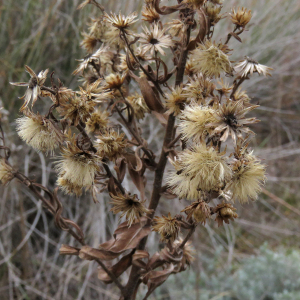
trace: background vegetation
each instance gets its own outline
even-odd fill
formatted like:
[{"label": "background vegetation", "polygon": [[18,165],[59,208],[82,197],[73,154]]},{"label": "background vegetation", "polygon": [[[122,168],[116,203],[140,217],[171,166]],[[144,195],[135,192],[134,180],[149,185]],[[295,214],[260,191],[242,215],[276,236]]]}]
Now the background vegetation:
[{"label": "background vegetation", "polygon": [[[299,186],[300,88],[298,83],[300,79],[300,4],[298,0],[239,0],[226,0],[224,4],[224,12],[234,5],[249,7],[253,13],[252,24],[248,32],[243,35],[243,44],[232,40],[230,44],[235,50],[232,60],[237,60],[247,55],[274,69],[272,78],[256,77],[244,85],[253,103],[260,103],[259,117],[263,121],[255,125],[254,131],[258,133],[252,147],[268,166],[268,182],[258,201],[245,206],[235,224],[220,229],[211,223],[198,229],[193,239],[197,250],[195,254],[197,262],[189,272],[175,276],[156,292],[151,299],[169,299],[226,300],[243,299],[281,300],[300,299],[300,274],[299,229],[300,221]],[[21,102],[18,98],[20,91],[9,85],[9,81],[24,81],[27,77],[24,71],[25,63],[37,71],[48,68],[68,86],[77,87],[77,78],[71,75],[77,64],[76,60],[86,55],[80,47],[81,37],[89,18],[98,12],[90,6],[77,12],[78,0],[0,0],[0,96],[5,110],[1,112],[9,142],[13,152],[14,165],[27,174],[34,175],[37,181],[52,188],[55,184],[51,166],[53,161],[23,145],[15,133],[15,122]],[[16,181],[6,188],[1,188],[0,213],[0,295],[5,295],[3,299],[86,299],[118,299],[112,286],[105,286],[97,280],[96,265],[71,257],[59,257],[59,248],[62,243],[74,244],[72,240],[55,228],[52,218],[28,191],[21,189]],[[83,225],[90,246],[96,246],[109,238],[118,221],[115,217],[107,213],[110,207],[104,193],[95,206],[89,195],[80,198],[70,197],[61,198],[65,204],[66,216]],[[113,1],[101,0],[102,4],[109,10],[127,12],[138,9],[135,5],[142,5],[142,1]],[[160,129],[149,117],[143,121],[150,143],[156,144]],[[230,25],[223,19],[218,26],[218,39],[224,37]],[[176,205],[183,205],[165,199],[162,213]],[[158,245],[153,245],[153,252]]]}]

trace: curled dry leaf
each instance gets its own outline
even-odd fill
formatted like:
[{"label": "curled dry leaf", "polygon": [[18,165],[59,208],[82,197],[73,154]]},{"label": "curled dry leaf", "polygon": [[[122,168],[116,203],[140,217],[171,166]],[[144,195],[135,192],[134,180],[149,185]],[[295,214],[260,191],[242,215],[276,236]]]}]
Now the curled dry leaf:
[{"label": "curled dry leaf", "polygon": [[143,174],[143,172],[136,172],[132,167],[128,165],[128,172],[133,182],[139,191],[140,193],[141,200],[144,200],[145,198],[145,190],[146,180]]},{"label": "curled dry leaf", "polygon": [[159,113],[163,113],[164,111],[164,107],[159,97],[159,95],[155,89],[155,87],[152,87],[146,77],[139,77],[134,74],[135,73],[129,72],[129,74],[138,84],[140,88],[141,92],[148,107],[151,111],[155,111]]},{"label": "curled dry leaf", "polygon": [[188,46],[188,50],[193,50],[196,48],[197,44],[203,42],[207,33],[209,29],[207,16],[206,15],[202,8],[196,10],[199,17],[199,31],[195,39],[191,40]]},{"label": "curled dry leaf", "polygon": [[94,260],[98,259],[108,261],[116,258],[127,250],[135,249],[138,245],[141,240],[148,235],[151,231],[150,225],[147,225],[147,217],[142,217],[140,221],[134,224],[129,227],[128,222],[125,222],[119,225],[119,226],[114,233],[114,238],[100,245],[98,249],[87,246],[83,246],[80,251],[79,258],[86,260]]},{"label": "curled dry leaf", "polygon": [[125,158],[118,158],[116,161],[116,163],[114,167],[114,168],[116,172],[118,181],[121,183],[123,182],[126,172],[126,165]]},{"label": "curled dry leaf", "polygon": [[132,258],[132,264],[139,267],[139,268],[144,269],[146,270],[147,264],[141,259],[149,259],[149,253],[147,251],[143,250],[136,250]]},{"label": "curled dry leaf", "polygon": [[183,8],[185,8],[185,6],[184,4],[180,4],[172,6],[164,6],[160,7],[159,4],[160,4],[160,0],[155,0],[154,5],[156,11],[161,15],[167,15],[177,11]]},{"label": "curled dry leaf", "polygon": [[[131,266],[132,262],[132,258],[133,252],[131,252],[120,259],[116,264],[111,267],[108,268],[108,270],[112,272],[115,276],[117,278],[121,275]],[[110,276],[106,273],[107,272],[100,267],[99,266],[98,277],[98,278],[106,284],[112,283],[113,281]]]},{"label": "curled dry leaf", "polygon": [[80,248],[78,248],[67,245],[62,244],[62,245],[59,251],[60,253],[60,255],[73,255],[78,256],[80,251]]},{"label": "curled dry leaf", "polygon": [[175,268],[173,264],[169,264],[168,267],[163,270],[159,271],[151,271],[144,276],[143,281],[143,282],[147,284],[148,288],[148,291],[145,297],[145,299],[159,286],[165,282],[169,276],[173,273],[174,269]]}]

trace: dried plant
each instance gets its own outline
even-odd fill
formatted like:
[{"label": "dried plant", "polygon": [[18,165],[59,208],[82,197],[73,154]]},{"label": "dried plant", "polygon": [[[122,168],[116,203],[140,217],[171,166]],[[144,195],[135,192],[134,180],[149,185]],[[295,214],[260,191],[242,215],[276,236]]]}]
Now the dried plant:
[{"label": "dried plant", "polygon": [[[6,145],[2,130],[2,151],[0,167],[0,179],[5,185],[15,178],[28,187],[53,215],[56,225],[70,234],[79,242],[78,248],[62,244],[60,254],[77,256],[84,260],[96,261],[100,266],[98,278],[105,283],[114,282],[120,291],[120,300],[135,300],[140,285],[145,284],[148,288],[145,299],[172,274],[184,271],[193,261],[190,239],[198,226],[214,220],[220,226],[237,218],[236,208],[231,204],[237,201],[243,203],[256,199],[265,181],[265,167],[249,148],[249,143],[254,133],[247,127],[259,120],[245,115],[259,107],[250,103],[250,98],[238,88],[255,73],[266,76],[270,74],[271,69],[247,57],[239,62],[230,61],[231,50],[228,45],[232,37],[241,42],[240,36],[246,29],[252,15],[246,8],[233,8],[229,18],[234,27],[232,32],[224,34],[224,41],[213,41],[214,29],[225,14],[221,14],[222,1],[202,0],[180,0],[174,5],[161,6],[160,0],[146,0],[140,21],[136,12],[126,15],[105,12],[105,8],[94,0],[85,0],[79,6],[80,10],[90,3],[99,9],[99,18],[91,21],[89,32],[84,34],[82,45],[89,53],[80,63],[73,74],[80,74],[83,80],[77,91],[65,88],[59,79],[55,83],[54,74],[50,74],[51,86],[46,86],[48,69],[37,74],[29,67],[24,67],[31,77],[29,83],[11,83],[17,86],[27,86],[20,111],[24,115],[17,120],[17,131],[22,140],[38,151],[49,153],[56,159],[57,189],[51,191],[20,172],[9,163],[10,150]],[[62,216],[63,206],[58,197],[58,190],[79,196],[85,191],[90,194],[97,206],[97,194],[107,191],[111,198],[112,212],[127,219],[116,228],[112,239],[95,248],[86,245],[84,234],[78,224]],[[160,155],[156,156],[144,137],[139,121],[149,114],[157,120],[157,126],[164,128],[165,134],[161,142]],[[182,209],[186,217],[178,212],[168,212],[167,216],[154,216],[163,196],[185,198],[195,202]],[[152,255],[146,250],[147,238],[151,230],[161,234],[156,237],[166,244],[162,250]],[[140,194],[133,194],[123,187],[124,176],[130,177]],[[36,112],[36,105],[43,97],[51,106],[43,114]],[[131,267],[131,271],[127,283],[123,285],[119,277]],[[154,175],[154,182],[147,182],[147,176],[152,171]],[[166,168],[168,161],[172,169],[167,175]],[[153,186],[151,193],[147,193],[146,185]],[[178,18],[170,22],[169,15],[174,15]],[[143,23],[142,30],[138,30],[137,22]],[[114,259],[119,259],[113,266],[108,264]],[[229,77],[230,84],[223,79]],[[122,126],[116,126],[116,119]],[[170,71],[170,62],[174,65]]]}]

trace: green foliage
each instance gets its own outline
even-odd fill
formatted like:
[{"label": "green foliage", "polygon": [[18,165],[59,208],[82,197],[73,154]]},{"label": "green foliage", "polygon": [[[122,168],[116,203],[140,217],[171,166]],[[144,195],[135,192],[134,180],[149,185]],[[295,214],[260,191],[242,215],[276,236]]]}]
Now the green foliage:
[{"label": "green foliage", "polygon": [[[267,243],[260,248],[260,254],[256,256],[252,256],[230,266],[220,264],[220,258],[223,250],[219,248],[214,257],[210,257],[201,255],[199,258],[202,263],[200,277],[197,281],[194,270],[168,278],[168,298],[158,296],[152,299],[214,300],[279,300],[293,300],[300,299],[300,251],[280,249],[274,251],[269,249]],[[196,296],[196,285],[198,285],[199,299]]]}]

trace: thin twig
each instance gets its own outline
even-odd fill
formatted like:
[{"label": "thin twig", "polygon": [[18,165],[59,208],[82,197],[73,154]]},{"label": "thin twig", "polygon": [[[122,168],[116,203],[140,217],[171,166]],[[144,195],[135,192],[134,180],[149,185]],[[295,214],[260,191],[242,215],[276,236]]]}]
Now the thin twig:
[{"label": "thin twig", "polygon": [[198,223],[194,223],[190,226],[192,226],[189,230],[187,235],[180,245],[179,246],[178,248],[181,249],[183,249],[185,245],[188,241],[192,235],[195,231],[196,227],[197,227]]},{"label": "thin twig", "polygon": [[101,260],[97,259],[94,260],[101,266],[101,267],[110,277],[113,281],[118,287],[120,290],[123,295],[124,293],[124,287],[120,282],[116,276],[115,277],[114,273],[109,270]]}]

